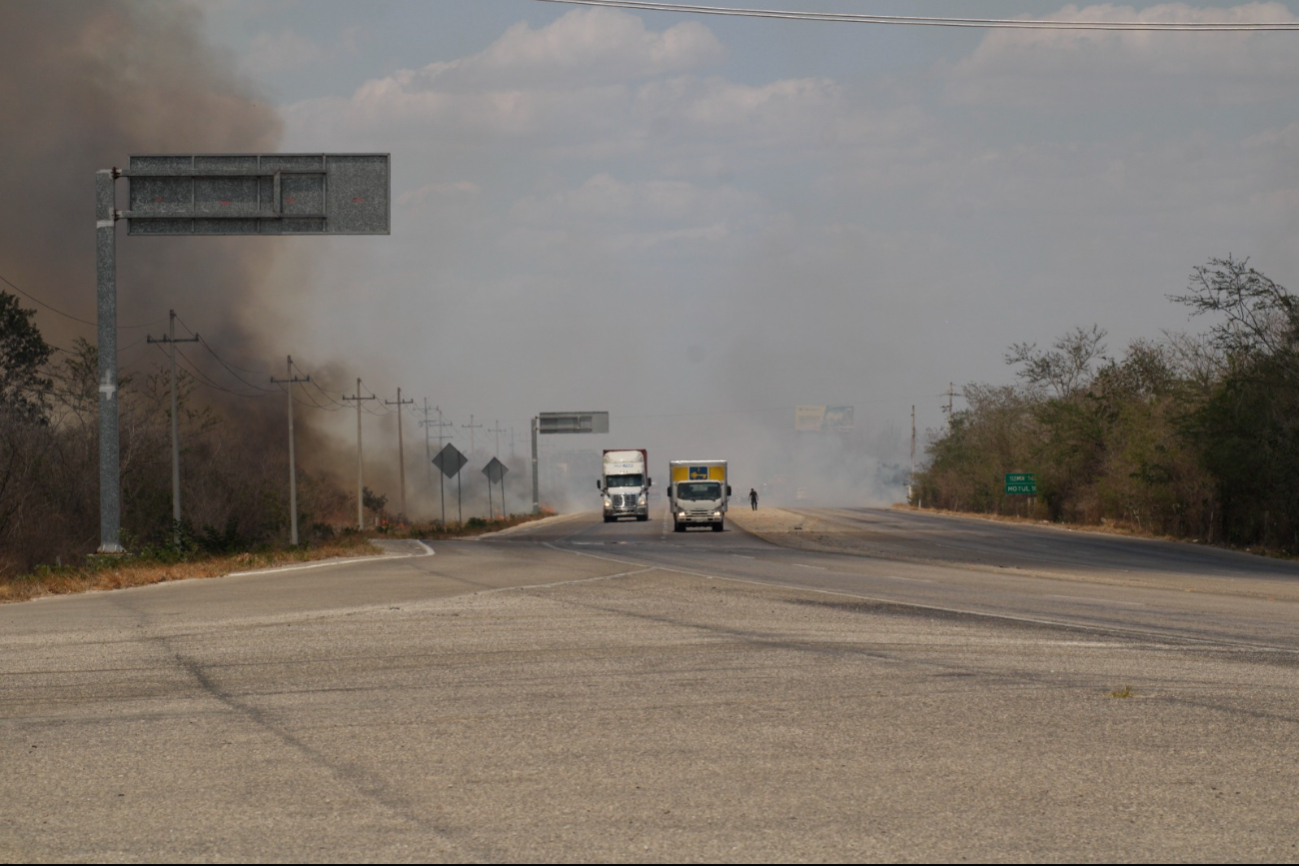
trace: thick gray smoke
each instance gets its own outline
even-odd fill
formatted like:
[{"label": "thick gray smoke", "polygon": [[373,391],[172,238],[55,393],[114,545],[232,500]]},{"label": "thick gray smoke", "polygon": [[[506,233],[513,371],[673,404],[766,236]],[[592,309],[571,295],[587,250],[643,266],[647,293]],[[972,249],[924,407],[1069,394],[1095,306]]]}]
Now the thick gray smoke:
[{"label": "thick gray smoke", "polygon": [[[123,165],[132,153],[256,151],[274,149],[282,131],[277,111],[257,98],[234,73],[231,63],[199,38],[199,13],[186,3],[97,1],[93,2],[6,2],[0,37],[0,117],[4,118],[4,159],[0,166],[0,185],[7,205],[0,217],[0,263],[5,277],[50,305],[90,323],[95,319],[93,178],[95,170]],[[169,307],[233,357],[249,357],[256,345],[258,297],[279,247],[266,239],[180,239],[128,238],[120,226],[118,255],[120,344],[124,349],[147,331],[162,333],[164,324],[147,329],[130,327],[166,318]],[[37,320],[50,341],[65,346],[76,336],[94,340],[94,329],[41,309]],[[125,181],[119,181],[119,202],[124,201]]]},{"label": "thick gray smoke", "polygon": [[[49,343],[68,349],[78,337],[95,343],[94,177],[96,170],[125,165],[130,154],[276,151],[283,131],[280,115],[235,73],[232,59],[202,40],[200,11],[186,2],[98,0],[91,2],[11,2],[4,5],[0,41],[0,109],[4,132],[0,186],[6,206],[0,214],[0,275],[47,306],[22,297],[23,306],[38,308],[37,322]],[[268,320],[262,300],[274,292],[295,292],[307,283],[305,262],[311,240],[288,241],[272,238],[128,238],[124,223],[118,226],[119,361],[124,376],[152,372],[166,357],[144,339],[165,333],[170,308],[240,373],[221,366],[202,346],[185,346],[183,351],[217,386],[198,385],[196,393],[204,403],[224,405],[227,417],[272,449],[284,449],[284,404],[279,391],[260,392],[243,381],[268,389],[268,373],[284,376],[283,358],[291,347],[274,338],[280,322]],[[324,436],[313,435],[308,416],[300,429],[301,462],[308,468],[341,465]],[[118,180],[118,205],[124,207],[127,181]],[[258,397],[233,396],[222,388]]]}]

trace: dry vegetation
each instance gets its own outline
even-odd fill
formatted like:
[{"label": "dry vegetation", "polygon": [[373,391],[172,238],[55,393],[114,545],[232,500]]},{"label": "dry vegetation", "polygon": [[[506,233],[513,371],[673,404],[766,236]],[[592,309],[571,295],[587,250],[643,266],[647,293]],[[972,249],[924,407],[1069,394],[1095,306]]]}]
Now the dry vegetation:
[{"label": "dry vegetation", "polygon": [[119,589],[194,578],[219,577],[230,573],[338,557],[378,555],[380,551],[371,545],[367,537],[358,533],[342,535],[332,541],[309,548],[289,548],[224,555],[215,555],[189,560],[167,562],[152,558],[126,557],[90,557],[83,566],[41,566],[26,575],[0,580],[0,602],[22,601],[43,596],[68,594],[99,590]]},{"label": "dry vegetation", "polygon": [[157,552],[138,557],[88,557],[84,566],[39,566],[29,574],[0,579],[0,603],[22,601],[38,597],[134,587],[187,579],[219,577],[233,573],[340,557],[376,556],[382,552],[370,543],[371,539],[409,538],[431,541],[470,537],[503,530],[551,515],[548,510],[539,515],[519,514],[493,520],[472,518],[463,524],[441,524],[389,525],[382,531],[347,532],[309,547],[266,549],[227,555],[201,555],[190,558],[158,557]]},{"label": "dry vegetation", "polygon": [[[929,444],[927,465],[915,477],[910,504],[951,511],[1044,520],[1126,534],[1208,542],[1261,553],[1299,554],[1299,299],[1242,261],[1228,258],[1194,269],[1187,294],[1172,299],[1217,322],[1202,336],[1166,335],[1161,341],[1135,341],[1121,357],[1107,357],[1101,328],[1075,329],[1044,351],[1029,343],[1012,346],[1005,359],[1017,368],[1021,383],[1011,386],[971,384],[964,389],[966,407],[953,413],[946,430]],[[1037,482],[1037,497],[1005,494],[1006,473],[1033,472]]]}]

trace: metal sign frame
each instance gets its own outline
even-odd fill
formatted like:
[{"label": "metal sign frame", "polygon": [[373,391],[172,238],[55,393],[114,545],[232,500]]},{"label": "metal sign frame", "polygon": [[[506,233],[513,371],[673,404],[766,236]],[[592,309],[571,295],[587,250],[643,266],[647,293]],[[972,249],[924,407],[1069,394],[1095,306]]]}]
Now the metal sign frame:
[{"label": "metal sign frame", "polygon": [[129,168],[120,174],[129,179],[128,208],[118,216],[128,220],[128,234],[133,236],[274,235],[358,235],[391,234],[391,175],[389,154],[159,154],[130,156]]},{"label": "metal sign frame", "polygon": [[563,434],[586,433],[607,434],[609,430],[609,413],[604,411],[584,412],[545,412],[537,414],[538,432],[542,434]]},{"label": "metal sign frame", "polygon": [[[389,154],[211,154],[131,156],[128,170],[106,169],[95,171],[96,281],[97,322],[100,554],[121,554],[121,492],[116,262],[116,221],[128,219],[128,234],[140,236],[253,235],[388,235],[391,227],[391,175]],[[130,180],[130,207],[123,212],[116,208],[116,179],[125,176]]]}]

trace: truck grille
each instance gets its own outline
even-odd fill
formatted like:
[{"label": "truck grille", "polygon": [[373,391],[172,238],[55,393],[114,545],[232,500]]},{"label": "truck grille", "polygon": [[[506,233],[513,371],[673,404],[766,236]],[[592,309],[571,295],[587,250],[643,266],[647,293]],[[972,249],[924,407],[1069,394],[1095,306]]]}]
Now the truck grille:
[{"label": "truck grille", "polygon": [[636,496],[632,495],[615,495],[611,497],[613,508],[629,508],[636,506]]}]

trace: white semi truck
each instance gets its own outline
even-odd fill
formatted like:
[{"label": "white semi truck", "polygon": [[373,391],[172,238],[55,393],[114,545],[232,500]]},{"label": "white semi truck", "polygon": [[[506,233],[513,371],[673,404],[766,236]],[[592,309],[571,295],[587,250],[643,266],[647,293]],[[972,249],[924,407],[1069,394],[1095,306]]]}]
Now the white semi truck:
[{"label": "white semi truck", "polygon": [[669,508],[675,531],[682,532],[690,526],[707,525],[717,532],[723,531],[726,511],[731,488],[728,482],[727,460],[675,460],[670,462]]},{"label": "white semi truck", "polygon": [[639,521],[648,521],[648,499],[651,480],[647,473],[647,452],[644,448],[623,450],[605,450],[603,454],[602,478],[597,481],[597,488],[603,491],[603,517],[605,522],[613,522],[624,516],[633,516]]}]

